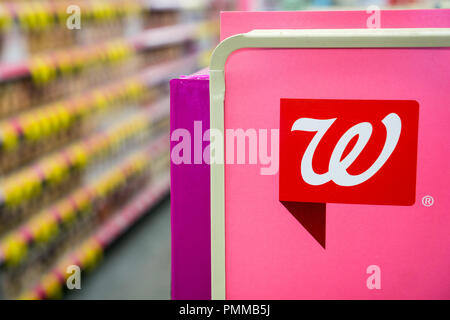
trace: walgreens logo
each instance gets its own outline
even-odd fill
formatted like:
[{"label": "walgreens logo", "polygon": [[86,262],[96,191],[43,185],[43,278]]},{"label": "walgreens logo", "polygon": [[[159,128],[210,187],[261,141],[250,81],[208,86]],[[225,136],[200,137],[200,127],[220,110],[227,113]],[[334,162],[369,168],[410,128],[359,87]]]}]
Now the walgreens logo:
[{"label": "walgreens logo", "polygon": [[413,205],[415,200],[418,124],[419,105],[416,101],[332,100],[282,99],[280,119],[280,200],[290,202],[351,203],[372,204]]}]

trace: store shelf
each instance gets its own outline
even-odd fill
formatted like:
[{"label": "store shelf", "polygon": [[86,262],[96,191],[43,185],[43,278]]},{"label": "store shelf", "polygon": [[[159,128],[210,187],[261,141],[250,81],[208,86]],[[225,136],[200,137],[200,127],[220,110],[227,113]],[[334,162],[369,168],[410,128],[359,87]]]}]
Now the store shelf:
[{"label": "store shelf", "polygon": [[168,26],[154,29],[150,29],[137,36],[130,40],[130,43],[138,50],[144,50],[155,47],[167,45],[175,43],[183,42],[189,40],[195,39],[198,34],[200,29],[203,27],[204,23],[186,23],[180,25]]},{"label": "store shelf", "polygon": [[206,1],[90,0],[76,1],[83,14],[82,29],[66,29],[67,6],[73,4],[68,0],[39,0],[18,2],[0,1],[1,62],[0,67],[0,298],[52,298],[62,291],[65,282],[67,265],[75,264],[87,271],[97,263],[97,258],[149,209],[169,192],[169,139],[169,118],[168,83],[171,78],[196,71],[218,40],[218,9]]},{"label": "store shelf", "polygon": [[[8,1],[0,2],[0,20],[2,23],[0,27],[4,28],[8,28],[12,22],[19,22],[23,27],[30,28],[36,27],[43,28],[49,25],[58,23],[65,13],[66,14],[67,7],[75,3],[65,0],[50,0],[26,1],[19,2],[10,0]],[[112,19],[129,14],[133,14],[139,10],[148,10],[152,8],[151,3],[140,0],[114,0],[110,1],[90,0],[77,0],[76,5],[82,8],[85,15],[91,18],[106,19]]]},{"label": "store shelf", "polygon": [[130,155],[117,166],[109,170],[96,180],[75,190],[64,198],[50,207],[43,210],[41,214],[33,217],[27,222],[8,235],[0,244],[0,266],[4,263],[11,265],[16,265],[25,259],[29,247],[34,243],[39,242],[41,246],[50,241],[58,234],[57,230],[73,222],[76,217],[76,212],[89,206],[104,197],[104,194],[113,192],[116,188],[120,187],[122,182],[134,174],[138,173],[151,163],[151,159],[156,158],[165,151],[167,151],[168,139],[165,134],[158,138],[149,146],[145,147],[141,150]]},{"label": "store shelf", "polygon": [[[199,54],[193,53],[183,58],[155,66],[150,67],[137,75],[108,84],[105,86],[89,91],[83,95],[72,98],[28,111],[0,123],[0,133],[3,133],[1,139],[6,136],[3,132],[12,126],[16,135],[14,148],[18,148],[20,143],[26,141],[30,126],[46,128],[52,132],[63,129],[68,125],[75,119],[91,114],[100,109],[104,109],[114,102],[127,96],[131,98],[135,97],[137,93],[141,92],[144,86],[148,88],[159,84],[178,74],[192,71],[193,67],[199,60]],[[49,123],[62,123],[55,128],[49,127]],[[0,147],[6,148],[6,142],[0,140]],[[46,138],[45,130],[39,130],[42,134],[41,138]],[[34,140],[40,138],[35,135]],[[14,147],[8,145],[9,149]],[[55,122],[56,117],[59,121]]]},{"label": "store shelf", "polygon": [[144,5],[147,9],[156,10],[177,10],[181,11],[190,10],[203,10],[208,8],[209,4],[207,0],[145,0]]},{"label": "store shelf", "polygon": [[165,98],[163,101],[151,105],[138,112],[128,119],[123,120],[118,124],[104,131],[96,132],[89,136],[73,143],[56,152],[37,161],[19,171],[6,176],[0,184],[0,192],[4,201],[8,201],[10,197],[11,187],[14,186],[15,198],[14,202],[16,206],[21,202],[27,201],[32,197],[37,197],[46,190],[45,186],[50,187],[57,185],[70,178],[69,172],[81,173],[88,166],[93,164],[98,158],[109,156],[113,153],[121,152],[118,146],[131,142],[129,141],[144,133],[149,133],[150,129],[160,121],[168,117],[168,102]]},{"label": "store shelf", "polygon": [[170,178],[168,172],[152,182],[132,199],[108,221],[97,229],[91,237],[86,240],[83,244],[71,252],[51,270],[48,274],[44,275],[39,283],[30,290],[22,295],[20,299],[42,299],[57,298],[61,296],[64,287],[68,276],[67,268],[72,265],[80,266],[81,270],[91,269],[98,264],[103,253],[123,234],[145,214],[168,194]]},{"label": "store shelf", "polygon": [[122,234],[130,227],[153,205],[157,203],[162,197],[168,193],[169,189],[169,177],[167,173],[163,178],[154,185],[152,185],[141,193],[137,195],[137,197],[130,201],[130,205],[121,210],[114,218],[103,226],[96,232],[95,237],[104,248],[108,247]]}]

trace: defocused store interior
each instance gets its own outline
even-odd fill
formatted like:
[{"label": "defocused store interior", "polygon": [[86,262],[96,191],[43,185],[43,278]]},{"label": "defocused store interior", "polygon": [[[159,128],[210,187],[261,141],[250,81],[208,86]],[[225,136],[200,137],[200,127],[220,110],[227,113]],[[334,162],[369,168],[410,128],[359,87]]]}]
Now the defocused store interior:
[{"label": "defocused store interior", "polygon": [[[0,0],[1,59],[0,64],[0,299],[170,299],[169,109],[169,79],[194,72],[208,65],[210,54],[219,41],[219,12],[223,10],[316,10],[365,9],[370,5],[377,5],[381,8],[433,8],[450,7],[450,1],[380,0],[177,0]],[[68,290],[66,279],[77,271],[68,272],[71,266],[79,266],[81,271],[81,289]]]}]

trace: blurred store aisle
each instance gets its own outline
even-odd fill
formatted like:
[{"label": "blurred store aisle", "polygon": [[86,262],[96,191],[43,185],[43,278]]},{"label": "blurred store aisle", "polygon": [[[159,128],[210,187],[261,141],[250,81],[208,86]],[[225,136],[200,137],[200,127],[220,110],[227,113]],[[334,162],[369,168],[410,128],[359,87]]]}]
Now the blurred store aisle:
[{"label": "blurred store aisle", "polygon": [[150,212],[133,228],[109,250],[103,258],[103,262],[91,273],[82,277],[82,289],[67,292],[66,299],[170,299],[170,201],[167,197],[163,202]]}]

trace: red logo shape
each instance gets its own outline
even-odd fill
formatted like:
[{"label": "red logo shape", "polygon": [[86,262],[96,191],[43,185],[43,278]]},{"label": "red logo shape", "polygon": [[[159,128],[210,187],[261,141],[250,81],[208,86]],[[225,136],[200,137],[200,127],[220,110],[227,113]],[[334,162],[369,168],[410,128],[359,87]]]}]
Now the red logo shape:
[{"label": "red logo shape", "polygon": [[384,205],[413,205],[415,201],[419,107],[417,101],[391,100],[335,100],[313,99],[281,99],[280,132],[280,201],[287,202],[367,204]]}]

